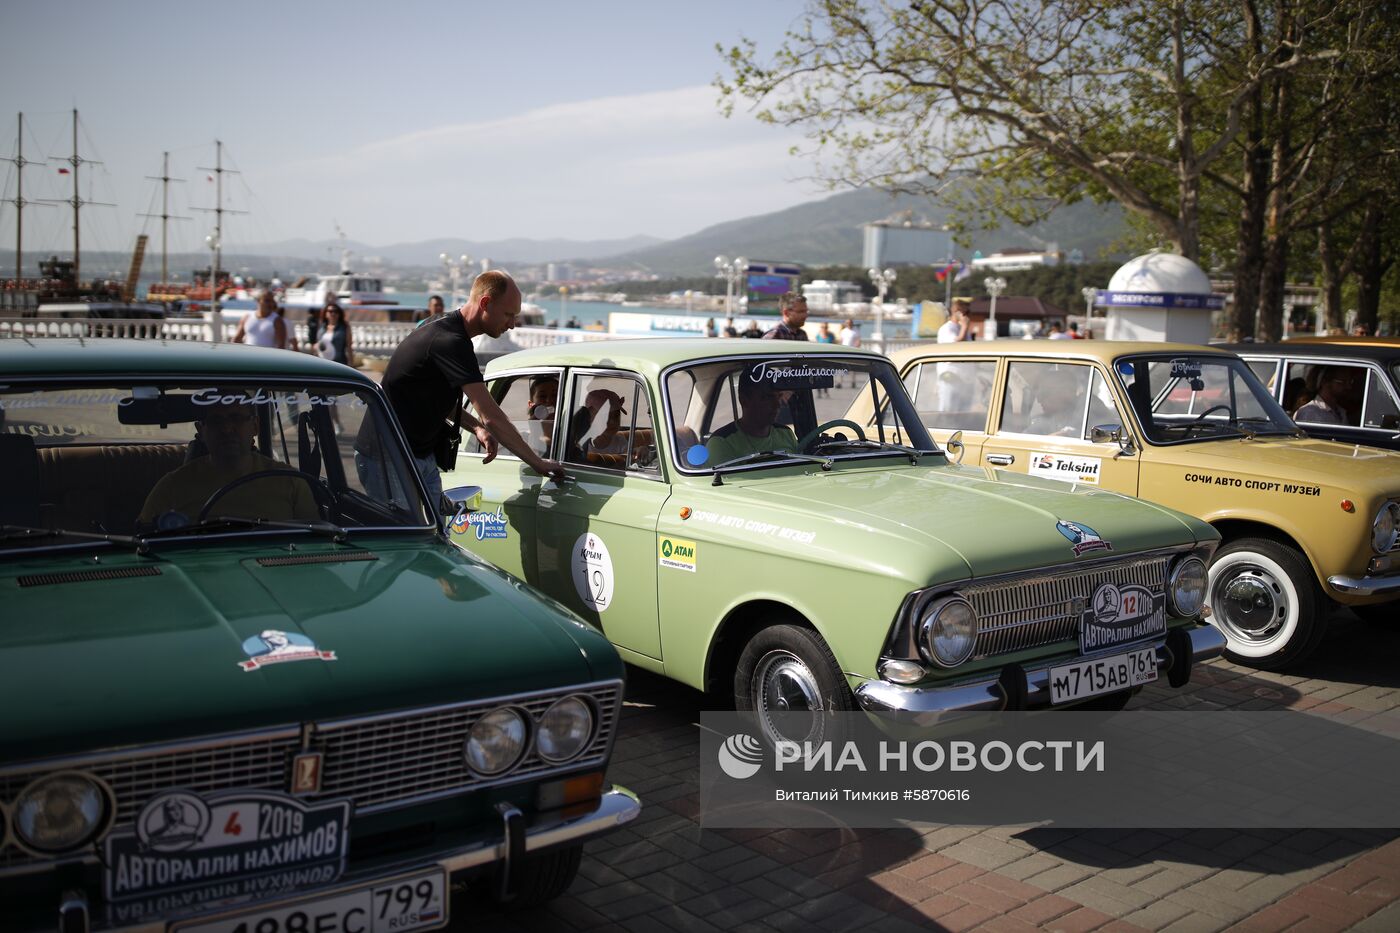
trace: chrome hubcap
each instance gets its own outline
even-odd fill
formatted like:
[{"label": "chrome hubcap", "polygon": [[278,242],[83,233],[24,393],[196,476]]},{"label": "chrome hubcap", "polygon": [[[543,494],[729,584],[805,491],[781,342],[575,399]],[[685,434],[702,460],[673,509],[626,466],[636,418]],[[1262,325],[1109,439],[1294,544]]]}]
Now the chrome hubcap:
[{"label": "chrome hubcap", "polygon": [[752,684],[753,706],[769,739],[799,742],[819,741],[823,730],[821,717],[810,714],[823,711],[821,692],[815,676],[803,661],[788,651],[774,651],[765,656],[756,668]]},{"label": "chrome hubcap", "polygon": [[1258,566],[1242,565],[1220,577],[1216,582],[1213,605],[1219,621],[1236,637],[1242,640],[1260,642],[1267,640],[1278,632],[1286,620],[1289,610],[1286,591],[1274,576]]}]

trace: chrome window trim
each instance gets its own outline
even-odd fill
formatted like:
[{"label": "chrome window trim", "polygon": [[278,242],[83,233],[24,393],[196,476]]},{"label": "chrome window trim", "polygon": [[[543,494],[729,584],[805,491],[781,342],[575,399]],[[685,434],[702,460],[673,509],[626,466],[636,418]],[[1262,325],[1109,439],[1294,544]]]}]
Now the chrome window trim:
[{"label": "chrome window trim", "polygon": [[[652,409],[652,428],[655,439],[657,431],[656,404],[649,394],[646,377],[636,370],[593,366],[575,366],[566,368],[569,408],[573,407],[574,377],[580,375],[605,376],[615,378],[628,378],[634,381]],[[664,464],[665,460],[660,453],[658,439],[657,468],[655,473],[635,469],[606,467],[590,463],[559,460],[571,469],[594,471],[611,476],[623,476],[663,483],[667,482]],[[559,423],[561,419],[556,418],[556,431],[567,430],[567,423],[562,429]]]},{"label": "chrome window trim", "polygon": [[[1385,386],[1384,390],[1389,396],[1392,403],[1400,412],[1400,401],[1387,373],[1376,360],[1326,356],[1296,356],[1289,353],[1278,356],[1280,373],[1285,366],[1294,365],[1342,366],[1365,369],[1368,377],[1362,395],[1362,408],[1358,415],[1358,420],[1364,416],[1369,399],[1373,377]],[[1395,434],[1396,430],[1363,425],[1331,425],[1320,422],[1295,422],[1306,431],[1310,425],[1314,428],[1339,428],[1391,436]]]},{"label": "chrome window trim", "polygon": [[[561,382],[558,398],[562,400],[565,366],[544,366],[513,369],[487,376],[483,375],[483,380],[489,389],[491,383],[498,380],[517,378],[521,376],[546,375],[554,375]],[[495,459],[507,459],[519,462],[523,462],[518,456],[501,445]],[[458,458],[466,457],[477,459],[484,459],[485,453],[473,452],[461,450]],[[464,405],[464,414],[469,413],[470,400],[465,400]],[[550,435],[551,450],[555,449],[555,435]],[[556,412],[555,434],[559,432],[559,419]]]}]

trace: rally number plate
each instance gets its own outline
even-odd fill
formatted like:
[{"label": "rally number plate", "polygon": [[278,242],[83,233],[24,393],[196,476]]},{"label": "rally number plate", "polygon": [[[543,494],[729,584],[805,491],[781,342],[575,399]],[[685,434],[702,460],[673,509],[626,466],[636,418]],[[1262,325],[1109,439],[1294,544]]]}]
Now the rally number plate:
[{"label": "rally number plate", "polygon": [[1051,704],[1056,705],[1131,688],[1155,681],[1158,675],[1155,648],[1149,647],[1120,654],[1050,669]]},{"label": "rally number plate", "polygon": [[213,919],[173,925],[172,933],[340,933],[406,933],[443,927],[449,921],[445,870],[439,867],[331,894],[243,911]]}]

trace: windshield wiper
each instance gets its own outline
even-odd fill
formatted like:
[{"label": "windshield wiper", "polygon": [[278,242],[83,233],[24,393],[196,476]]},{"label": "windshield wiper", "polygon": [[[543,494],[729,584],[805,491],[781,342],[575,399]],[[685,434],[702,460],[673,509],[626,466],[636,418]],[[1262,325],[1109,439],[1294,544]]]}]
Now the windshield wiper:
[{"label": "windshield wiper", "polygon": [[144,552],[149,541],[160,538],[180,536],[214,530],[231,525],[252,528],[272,528],[328,534],[335,543],[343,543],[348,535],[347,529],[325,520],[305,521],[288,521],[230,516],[218,516],[199,523],[173,528],[155,530],[131,539],[137,544],[139,552]]},{"label": "windshield wiper", "polygon": [[796,460],[816,463],[820,465],[823,471],[829,471],[832,467],[832,460],[828,457],[824,457],[783,450],[758,451],[726,461],[714,467],[714,480],[712,485],[718,486],[723,485],[721,471],[729,468],[773,459],[784,460]]},{"label": "windshield wiper", "polygon": [[0,524],[0,540],[9,540],[15,538],[38,537],[68,537],[124,544],[137,543],[137,537],[115,534],[84,532],[58,528],[43,528],[20,525]]},{"label": "windshield wiper", "polygon": [[814,449],[824,450],[833,447],[853,447],[874,450],[898,452],[902,453],[910,458],[912,464],[916,464],[925,452],[905,445],[887,441],[879,441],[868,439],[840,438],[834,438],[815,445]]}]

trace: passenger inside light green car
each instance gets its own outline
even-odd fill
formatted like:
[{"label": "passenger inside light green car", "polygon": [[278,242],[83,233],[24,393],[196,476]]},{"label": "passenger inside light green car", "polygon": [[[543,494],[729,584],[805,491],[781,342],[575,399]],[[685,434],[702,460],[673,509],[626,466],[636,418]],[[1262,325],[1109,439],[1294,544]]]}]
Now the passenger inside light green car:
[{"label": "passenger inside light green car", "polygon": [[706,465],[713,467],[750,454],[767,451],[797,451],[797,437],[788,425],[775,423],[779,411],[791,393],[776,389],[771,383],[754,381],[741,374],[737,391],[741,410],[738,420],[717,430],[708,441]]}]

